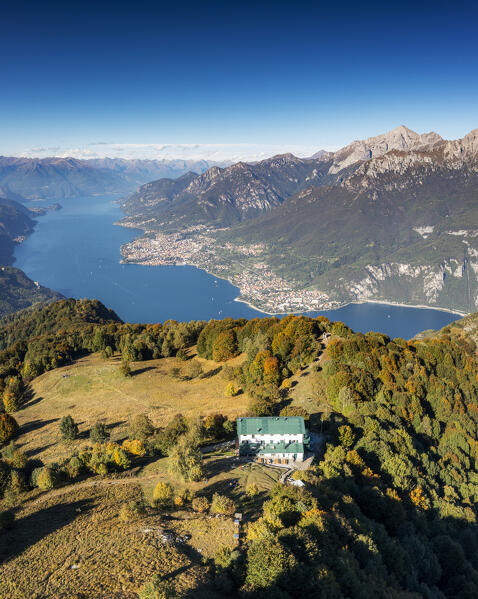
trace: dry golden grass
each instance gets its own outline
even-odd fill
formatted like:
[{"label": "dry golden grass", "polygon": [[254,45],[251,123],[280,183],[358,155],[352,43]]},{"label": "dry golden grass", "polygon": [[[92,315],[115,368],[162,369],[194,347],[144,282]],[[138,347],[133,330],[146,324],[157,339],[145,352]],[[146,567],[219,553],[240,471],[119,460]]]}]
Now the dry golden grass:
[{"label": "dry golden grass", "polygon": [[[73,487],[66,495],[46,494],[38,501],[25,503],[19,510],[14,528],[3,535],[0,542],[4,561],[0,568],[0,597],[7,599],[109,598],[136,599],[139,587],[155,573],[173,579],[180,589],[194,588],[202,579],[204,572],[200,565],[201,554],[194,549],[194,540],[199,539],[200,546],[213,545],[212,537],[227,541],[232,538],[232,521],[201,518],[199,523],[190,524],[178,514],[178,520],[164,521],[159,514],[151,513],[125,523],[118,515],[123,503],[138,498],[139,490],[135,485],[103,486],[85,488]],[[163,532],[185,534],[191,529],[192,538],[189,544],[164,544],[161,538]]]},{"label": "dry golden grass", "polygon": [[[179,381],[171,376],[172,368],[182,367],[185,363],[173,358],[136,363],[132,365],[133,377],[123,377],[119,371],[120,362],[117,357],[106,361],[98,353],[79,360],[73,364],[45,373],[32,382],[34,397],[25,408],[16,413],[15,417],[22,428],[18,443],[32,456],[49,462],[61,459],[88,442],[88,431],[98,419],[109,425],[113,441],[125,436],[128,420],[137,413],[146,413],[156,426],[164,426],[177,412],[189,417],[219,412],[234,418],[244,413],[248,399],[245,394],[230,399],[224,393],[227,382],[219,372],[208,378]],[[59,420],[69,413],[79,425],[80,433],[83,438],[73,442],[62,442],[59,432]],[[195,357],[200,362],[204,372],[214,371],[222,365]]]}]

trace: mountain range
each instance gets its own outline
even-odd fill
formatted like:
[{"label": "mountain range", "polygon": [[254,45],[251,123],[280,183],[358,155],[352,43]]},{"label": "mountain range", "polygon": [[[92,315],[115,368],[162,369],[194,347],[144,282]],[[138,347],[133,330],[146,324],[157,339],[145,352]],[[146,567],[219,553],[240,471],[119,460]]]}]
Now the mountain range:
[{"label": "mountain range", "polygon": [[[338,305],[353,301],[373,300],[432,306],[468,312],[478,307],[478,129],[457,140],[445,140],[435,133],[417,134],[403,125],[385,134],[354,142],[336,152],[320,152],[306,160],[289,154],[278,156],[253,164],[239,163],[225,168],[213,167],[201,175],[189,174],[173,183],[162,180],[141,187],[123,202],[126,225],[142,227],[147,232],[178,233],[198,225],[210,230],[211,244],[216,243],[216,262],[224,275],[240,268],[257,268],[257,264],[265,264],[271,273],[286,281],[296,290],[318,290],[324,295],[323,305]],[[256,259],[244,260],[244,246],[261,246]],[[220,251],[225,244],[232,245],[226,266]],[[234,247],[242,249],[234,255]]]},{"label": "mountain range", "polygon": [[110,158],[82,160],[74,158],[51,157],[47,158],[0,157],[0,188],[3,196],[12,199],[60,199],[70,197],[130,192],[140,185],[157,177],[177,177],[190,170],[201,173],[212,165],[204,160],[130,160],[118,158]]}]

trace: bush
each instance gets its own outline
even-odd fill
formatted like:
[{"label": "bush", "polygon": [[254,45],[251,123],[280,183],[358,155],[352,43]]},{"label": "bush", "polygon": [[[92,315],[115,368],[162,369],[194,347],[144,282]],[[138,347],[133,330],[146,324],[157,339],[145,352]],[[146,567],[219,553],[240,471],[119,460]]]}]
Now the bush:
[{"label": "bush", "polygon": [[125,440],[122,444],[122,449],[132,455],[137,456],[144,456],[146,453],[146,449],[143,441],[137,439],[132,440]]},{"label": "bush", "polygon": [[156,506],[161,507],[169,506],[171,505],[174,494],[173,488],[170,484],[159,481],[155,487],[153,493],[153,499]]},{"label": "bush", "polygon": [[58,476],[54,469],[45,465],[44,467],[40,468],[36,478],[36,485],[39,489],[44,491],[49,490],[54,488],[58,481]]},{"label": "bush", "polygon": [[7,413],[0,413],[0,443],[4,443],[10,440],[15,437],[18,432],[19,428],[17,423],[15,419],[11,415]]},{"label": "bush", "polygon": [[225,395],[229,397],[233,397],[238,395],[242,392],[241,388],[232,382],[229,382],[225,389]]},{"label": "bush", "polygon": [[182,348],[177,351],[176,356],[179,360],[183,361],[187,361],[188,359],[188,355],[187,351],[183,348]]},{"label": "bush", "polygon": [[3,495],[3,494],[10,483],[11,470],[8,464],[0,460],[0,499]]},{"label": "bush", "polygon": [[257,495],[258,495],[259,491],[257,484],[253,482],[248,485],[246,489],[246,493],[249,497],[253,497]]},{"label": "bush", "polygon": [[209,502],[207,498],[203,496],[199,496],[201,497],[195,497],[192,501],[192,506],[193,510],[199,513],[202,513],[207,512],[210,506]]},{"label": "bush", "polygon": [[145,414],[138,414],[130,421],[128,429],[128,435],[130,440],[137,440],[144,441],[154,433],[155,429],[149,417]]},{"label": "bush", "polygon": [[80,474],[83,468],[83,464],[80,459],[76,456],[72,456],[66,463],[63,468],[65,472],[70,479],[76,479]]},{"label": "bush", "polygon": [[78,436],[79,431],[78,426],[69,414],[61,419],[60,424],[60,431],[61,435],[64,440],[75,440]]},{"label": "bush", "polygon": [[178,599],[179,595],[176,593],[174,585],[170,581],[164,580],[158,575],[154,575],[151,580],[142,586],[139,593],[139,599]]},{"label": "bush", "polygon": [[130,363],[128,360],[123,360],[119,368],[119,371],[122,376],[126,377],[130,377],[132,374]]},{"label": "bush", "polygon": [[210,509],[211,513],[221,514],[226,515],[233,515],[236,509],[234,502],[226,496],[215,493],[213,497]]},{"label": "bush", "polygon": [[310,419],[310,414],[303,408],[299,406],[295,406],[289,405],[291,406],[287,406],[280,411],[280,416],[287,417],[292,417],[296,416],[303,417],[305,421]]},{"label": "bush", "polygon": [[110,435],[106,428],[105,424],[98,421],[93,426],[90,431],[89,435],[90,439],[93,443],[102,443],[109,439]]},{"label": "bush", "polygon": [[119,516],[122,521],[129,521],[134,520],[139,518],[146,513],[146,508],[142,499],[140,500],[135,500],[124,503],[121,507],[119,512]]}]

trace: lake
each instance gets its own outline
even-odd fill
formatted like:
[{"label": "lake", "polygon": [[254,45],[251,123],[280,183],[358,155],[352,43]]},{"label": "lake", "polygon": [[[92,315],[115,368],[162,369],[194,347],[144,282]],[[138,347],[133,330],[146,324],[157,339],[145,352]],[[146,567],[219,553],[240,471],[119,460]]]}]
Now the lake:
[{"label": "lake", "polygon": [[[162,322],[168,319],[185,320],[208,320],[214,318],[253,318],[264,314],[240,302],[233,301],[239,294],[238,289],[226,281],[214,277],[194,267],[185,266],[155,267],[120,263],[120,246],[138,235],[138,231],[112,225],[122,217],[122,212],[111,196],[102,196],[61,200],[62,209],[39,217],[35,232],[15,249],[16,265],[32,279],[69,297],[80,298],[96,298],[115,311],[123,320],[133,322]],[[324,315],[333,320],[341,320],[356,331],[380,330],[392,337],[400,336],[408,339],[424,329],[438,329],[460,317],[456,314],[430,309],[422,309],[366,303],[350,305],[340,309],[309,314]],[[46,206],[49,202],[33,202],[35,206]]]}]

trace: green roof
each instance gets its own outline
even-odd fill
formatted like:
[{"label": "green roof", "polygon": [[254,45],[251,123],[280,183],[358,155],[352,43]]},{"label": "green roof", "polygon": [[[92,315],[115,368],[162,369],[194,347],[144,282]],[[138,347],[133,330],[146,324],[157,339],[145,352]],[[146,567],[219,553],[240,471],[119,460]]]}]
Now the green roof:
[{"label": "green roof", "polygon": [[253,454],[257,455],[268,454],[295,454],[304,453],[304,444],[292,442],[290,443],[286,443],[282,441],[277,443],[262,444],[258,443],[248,443],[247,441],[242,443],[239,449],[240,455],[246,455]]},{"label": "green roof", "polygon": [[237,431],[238,435],[265,434],[306,434],[304,421],[303,417],[295,417],[242,417],[237,419]]},{"label": "green roof", "polygon": [[279,442],[281,443],[267,444],[263,445],[258,453],[261,454],[293,454],[304,453],[304,447],[303,443],[289,443]]}]

